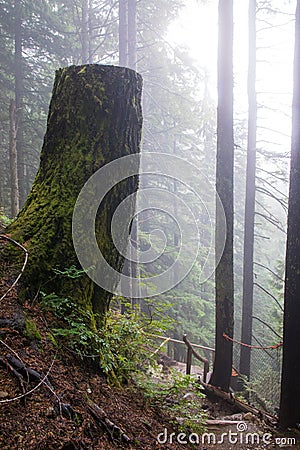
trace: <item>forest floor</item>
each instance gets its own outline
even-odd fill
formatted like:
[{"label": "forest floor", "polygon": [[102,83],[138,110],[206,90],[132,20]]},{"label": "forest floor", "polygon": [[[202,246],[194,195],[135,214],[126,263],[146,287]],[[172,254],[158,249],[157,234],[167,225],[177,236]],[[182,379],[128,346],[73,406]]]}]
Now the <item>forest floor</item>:
[{"label": "forest floor", "polygon": [[[55,346],[49,337],[49,325],[51,317],[44,313],[37,303],[21,303],[14,288],[0,303],[0,450],[57,450],[140,449],[181,449],[186,448],[235,450],[283,448],[300,449],[300,445],[291,441],[295,437],[300,444],[300,438],[294,432],[284,434],[250,414],[240,414],[222,400],[211,400],[206,397],[199,400],[199,408],[205,410],[207,419],[230,419],[236,422],[229,426],[209,425],[206,431],[210,436],[192,434],[180,435],[179,426],[174,417],[160,405],[150,401],[134,383],[120,388],[109,386],[97,367],[83,360],[66,348]],[[7,273],[0,247],[0,298],[7,290],[13,281]],[[19,360],[26,366],[27,370],[13,370],[12,358]],[[246,426],[248,433],[254,433],[254,442],[246,442]],[[19,373],[23,373],[24,384],[20,383]]]}]

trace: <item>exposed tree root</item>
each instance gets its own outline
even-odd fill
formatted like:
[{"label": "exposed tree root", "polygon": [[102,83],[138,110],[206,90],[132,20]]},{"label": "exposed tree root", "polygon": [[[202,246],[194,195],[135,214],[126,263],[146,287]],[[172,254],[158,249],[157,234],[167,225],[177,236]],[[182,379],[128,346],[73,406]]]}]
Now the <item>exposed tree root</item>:
[{"label": "exposed tree root", "polygon": [[106,431],[112,441],[117,440],[125,444],[130,444],[131,440],[124,432],[121,428],[116,425],[109,419],[108,419],[107,415],[104,410],[94,403],[90,401],[88,404],[88,410],[91,415],[99,426]]},{"label": "exposed tree root", "polygon": [[[55,395],[56,399],[54,410],[56,414],[69,420],[75,420],[78,418],[78,414],[69,403],[63,403],[54,390],[47,376],[25,365],[21,360],[7,353],[6,358],[0,357],[0,365],[11,372],[13,376],[17,378],[23,395],[26,396],[25,386],[25,382],[36,381],[41,382],[49,388],[51,392]],[[106,431],[111,441],[118,441],[124,444],[130,444],[131,440],[122,429],[110,420],[104,410],[93,402],[89,401],[86,405],[88,411],[98,425]]]},{"label": "exposed tree root", "polygon": [[8,360],[1,357],[0,358],[0,365],[5,369],[9,370],[17,379],[19,383],[22,394],[25,394],[24,379],[22,375],[8,362]]}]

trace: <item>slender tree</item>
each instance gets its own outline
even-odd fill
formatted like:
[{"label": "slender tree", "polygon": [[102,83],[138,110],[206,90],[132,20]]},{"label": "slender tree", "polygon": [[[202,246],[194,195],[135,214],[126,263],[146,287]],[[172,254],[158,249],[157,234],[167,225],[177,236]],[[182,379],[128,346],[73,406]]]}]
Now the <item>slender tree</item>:
[{"label": "slender tree", "polygon": [[89,0],[88,7],[88,23],[89,33],[88,46],[89,60],[88,58],[89,63],[92,63],[93,61],[93,23],[92,19],[93,13],[93,0]]},{"label": "slender tree", "polygon": [[26,198],[25,175],[24,146],[23,120],[24,118],[23,106],[24,89],[23,66],[23,42],[22,11],[22,5],[20,0],[15,0],[14,7],[15,14],[14,23],[14,38],[15,52],[14,65],[15,95],[16,117],[16,145],[18,161],[18,177],[20,197],[20,206],[24,205]]},{"label": "slender tree", "polygon": [[137,21],[136,17],[137,11],[137,4],[136,0],[128,0],[128,67],[135,70],[137,63],[137,51],[136,47],[137,37]]},{"label": "slender tree", "polygon": [[[219,0],[219,32],[218,55],[218,101],[217,124],[217,153],[216,184],[217,192],[223,205],[227,223],[227,233],[224,251],[215,273],[216,289],[216,311],[215,358],[211,384],[219,387],[226,391],[229,390],[232,368],[232,342],[224,338],[223,333],[230,337],[233,336],[234,317],[233,302],[234,289],[233,274],[233,161],[234,152],[233,131],[233,0]],[[217,202],[216,219],[216,245],[218,254],[222,243],[222,231],[220,221],[222,212]]]},{"label": "slender tree", "polygon": [[300,285],[300,205],[299,201],[300,193],[300,130],[299,126],[300,120],[300,86],[299,82],[300,78],[300,1],[298,0],[296,11],[295,46],[294,57],[294,82],[293,105],[291,156],[290,183],[288,217],[286,263],[284,305],[283,359],[281,389],[280,411],[279,418],[280,424],[285,427],[294,426],[300,423],[300,386],[299,382],[300,364],[300,303],[299,299]]},{"label": "slender tree", "polygon": [[119,0],[119,65],[122,66],[127,66],[128,56],[128,20],[127,22],[128,7],[127,0]]},{"label": "slender tree", "polygon": [[[242,328],[241,339],[243,343],[251,344],[252,334],[253,298],[253,266],[254,244],[255,197],[255,182],[256,160],[256,139],[257,117],[256,80],[256,0],[249,0],[248,24],[249,28],[248,55],[248,127],[247,150],[246,192],[244,223],[244,248],[243,271],[243,297],[242,320]],[[250,372],[251,348],[246,346],[242,346],[240,357],[240,372],[249,378]]]},{"label": "slender tree", "polygon": [[81,39],[82,53],[81,57],[82,61],[82,64],[87,64],[89,61],[89,7],[88,0],[82,0],[82,22]]},{"label": "slender tree", "polygon": [[11,213],[13,218],[18,214],[19,210],[19,197],[18,174],[17,158],[16,137],[16,132],[15,109],[16,111],[15,104],[15,100],[11,99],[9,111],[10,121],[9,144],[10,169],[11,191]]}]

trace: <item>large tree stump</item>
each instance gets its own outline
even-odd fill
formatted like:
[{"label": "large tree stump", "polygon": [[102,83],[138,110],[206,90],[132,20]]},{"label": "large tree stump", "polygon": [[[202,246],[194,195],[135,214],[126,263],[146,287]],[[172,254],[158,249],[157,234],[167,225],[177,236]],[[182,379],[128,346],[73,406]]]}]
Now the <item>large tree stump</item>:
[{"label": "large tree stump", "polygon": [[[53,269],[63,270],[73,265],[80,269],[72,241],[72,214],[77,197],[83,186],[93,173],[107,163],[120,157],[139,152],[142,122],[141,101],[142,80],[139,74],[129,69],[111,66],[85,65],[65,68],[57,71],[49,111],[47,129],[41,154],[40,167],[26,203],[9,230],[14,238],[25,245],[29,251],[29,260],[22,282],[27,294],[32,297],[40,290],[47,293],[54,292],[58,294],[71,297],[84,307],[93,309],[97,313],[103,314],[108,308],[112,294],[105,291],[98,287],[85,275],[77,279],[55,276]],[[137,190],[139,177],[135,176],[122,181],[109,192],[99,207],[96,224],[96,234],[98,242],[102,242],[103,254],[109,263],[120,272],[123,264],[123,258],[113,244],[110,229],[110,221],[115,209],[124,198]],[[124,248],[126,248],[128,237],[128,230],[124,231]]]}]

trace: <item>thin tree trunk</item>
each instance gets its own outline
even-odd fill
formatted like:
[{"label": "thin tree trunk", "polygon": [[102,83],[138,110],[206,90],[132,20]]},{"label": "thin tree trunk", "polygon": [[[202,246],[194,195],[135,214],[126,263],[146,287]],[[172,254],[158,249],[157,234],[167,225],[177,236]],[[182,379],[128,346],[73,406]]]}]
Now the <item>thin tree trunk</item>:
[{"label": "thin tree trunk", "polygon": [[128,24],[127,20],[128,14],[128,9],[127,0],[119,0],[119,65],[122,66],[126,67],[128,63]]},{"label": "thin tree trunk", "polygon": [[88,48],[89,57],[88,61],[91,65],[93,62],[93,23],[92,19],[93,15],[93,0],[89,0],[88,22],[89,33],[88,40],[88,44],[89,50]]},{"label": "thin tree trunk", "polygon": [[136,43],[137,26],[136,19],[137,7],[136,0],[128,0],[128,67],[136,71],[137,60]]},{"label": "thin tree trunk", "polygon": [[15,70],[14,70],[15,86],[16,119],[16,144],[18,159],[18,174],[20,198],[20,206],[22,207],[24,204],[27,196],[25,178],[25,164],[23,142],[23,96],[24,92],[23,79],[23,67],[22,44],[22,23],[21,4],[19,0],[15,0],[15,53],[14,58]]},{"label": "thin tree trunk", "polygon": [[18,214],[19,210],[19,197],[18,174],[17,158],[16,137],[16,132],[15,119],[16,121],[15,112],[15,101],[11,98],[9,113],[10,121],[9,144],[10,169],[11,191],[11,213],[13,218]]},{"label": "thin tree trunk", "polygon": [[[178,181],[174,178],[173,182],[174,204],[174,217],[177,218],[178,216],[177,198],[178,186]],[[179,245],[179,239],[178,230],[175,229],[173,235],[173,240],[174,252],[178,251]],[[177,286],[179,278],[178,273],[178,269],[176,266],[173,271],[173,286]],[[176,138],[174,135],[173,146],[173,155],[177,156],[177,143]],[[174,129],[176,129],[176,124],[174,120],[173,123]],[[176,303],[176,298],[174,298],[174,303]]]},{"label": "thin tree trunk", "polygon": [[[255,180],[256,158],[256,139],[257,117],[256,82],[256,0],[249,0],[249,13],[248,17],[249,23],[249,42],[248,77],[248,130],[247,153],[246,193],[245,207],[244,240],[243,281],[243,296],[241,341],[247,344],[251,344],[252,334],[253,299],[253,268],[254,246],[255,197]],[[249,379],[250,375],[251,348],[246,346],[242,346],[240,357],[240,372]]]},{"label": "thin tree trunk", "polygon": [[[127,0],[127,20],[128,24],[127,28],[128,40],[127,44],[128,46],[127,53],[128,51],[128,59],[127,63],[129,68],[136,70],[136,0]],[[138,250],[138,244],[139,224],[138,217],[135,217],[132,225],[132,229],[131,233],[133,244]],[[130,270],[131,276],[135,278],[139,278],[139,261],[130,261]],[[139,299],[134,299],[132,295],[131,301],[132,305],[139,305]]]},{"label": "thin tree trunk", "polygon": [[82,54],[82,64],[86,64],[89,63],[89,13],[89,9],[88,0],[82,0],[82,30],[81,34]]},{"label": "thin tree trunk", "polygon": [[[5,182],[4,163],[0,164],[0,212],[4,212],[5,198]],[[4,160],[3,147],[4,140],[3,137],[3,130],[1,124],[0,127],[0,160],[2,161]]]},{"label": "thin tree trunk", "polygon": [[[216,184],[217,192],[223,205],[227,224],[227,233],[224,251],[217,267],[215,276],[216,284],[216,317],[215,358],[211,384],[227,391],[229,390],[232,368],[232,342],[223,338],[223,332],[232,338],[233,334],[234,317],[233,302],[234,289],[233,280],[233,157],[234,153],[233,132],[233,65],[232,61],[233,49],[233,0],[219,0],[219,33],[218,56],[218,101],[217,124],[217,153]],[[217,201],[216,220],[216,254],[220,254],[220,249],[223,243],[222,238],[223,234],[221,223],[222,212]]]},{"label": "thin tree trunk", "polygon": [[298,0],[296,12],[295,49],[294,58],[294,83],[293,106],[292,133],[291,156],[290,187],[289,197],[288,218],[286,265],[284,303],[283,355],[280,408],[279,417],[280,424],[284,427],[294,427],[300,423],[300,385],[299,381],[300,365],[300,303],[299,299],[300,287],[300,204],[299,200],[300,196],[300,88],[299,79],[300,81],[300,2]]}]

